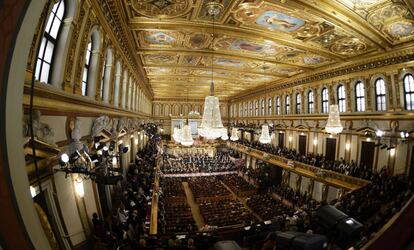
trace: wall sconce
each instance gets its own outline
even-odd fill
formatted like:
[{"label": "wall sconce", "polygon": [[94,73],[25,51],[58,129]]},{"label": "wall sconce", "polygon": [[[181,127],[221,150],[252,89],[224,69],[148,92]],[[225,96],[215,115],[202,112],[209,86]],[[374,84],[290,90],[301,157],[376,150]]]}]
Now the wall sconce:
[{"label": "wall sconce", "polygon": [[371,138],[369,137],[365,139],[367,140],[365,141],[370,142],[371,140]]},{"label": "wall sconce", "polygon": [[301,136],[305,135],[302,131],[300,134],[301,135],[303,135]]},{"label": "wall sconce", "polygon": [[134,141],[135,145],[138,145],[138,140],[137,137]]},{"label": "wall sconce", "polygon": [[376,133],[377,138],[378,137],[382,137],[384,133],[382,130],[377,130]]},{"label": "wall sconce", "polygon": [[331,134],[330,133],[329,138],[333,138],[333,135]]},{"label": "wall sconce", "polygon": [[395,148],[391,148],[390,151],[390,157],[394,157],[395,155]]},{"label": "wall sconce", "polygon": [[313,144],[315,147],[318,143],[318,140],[316,139],[313,140]]},{"label": "wall sconce", "polygon": [[74,181],[74,186],[76,194],[81,198],[85,197],[84,196],[84,191],[83,180],[79,178]]},{"label": "wall sconce", "polygon": [[134,136],[135,135],[131,134],[130,138],[134,138]]},{"label": "wall sconce", "polygon": [[289,142],[292,142],[293,139],[292,136],[289,136],[288,138]]},{"label": "wall sconce", "polygon": [[345,144],[345,148],[348,152],[350,150],[351,146],[351,144],[349,142]]}]

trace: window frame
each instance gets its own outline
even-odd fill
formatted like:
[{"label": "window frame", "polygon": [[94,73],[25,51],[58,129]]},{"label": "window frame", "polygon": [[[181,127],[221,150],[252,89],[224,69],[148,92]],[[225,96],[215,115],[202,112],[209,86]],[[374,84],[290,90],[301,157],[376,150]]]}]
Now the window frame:
[{"label": "window frame", "polygon": [[[380,77],[376,79],[374,83],[375,101],[376,107],[376,111],[386,111],[387,107],[386,92],[386,85],[384,79],[381,77]],[[378,89],[378,85],[381,84],[383,85],[381,86],[380,87],[380,92],[382,93],[379,93]],[[383,94],[382,92],[381,90],[383,90]],[[382,108],[379,108],[380,107]]]},{"label": "window frame", "polygon": [[[404,105],[406,110],[414,110],[414,75],[410,73],[408,73],[404,75],[403,79],[403,83],[404,101]],[[408,104],[408,98],[410,101],[410,107]],[[407,91],[407,87],[408,85],[409,89]],[[406,79],[408,79],[408,83],[407,81]]]},{"label": "window frame", "polygon": [[285,97],[285,113],[287,116],[290,112],[290,97],[291,96],[287,95]]},{"label": "window frame", "polygon": [[337,88],[337,98],[338,108],[339,112],[346,112],[346,97],[345,86],[342,84],[340,84]]},{"label": "window frame", "polygon": [[281,107],[280,98],[281,97],[277,96],[275,101],[276,107],[275,106],[276,110],[275,111],[276,115],[280,115],[281,113]]},{"label": "window frame", "polygon": [[355,95],[355,108],[356,112],[364,112],[365,110],[365,86],[363,82],[361,81],[357,81],[355,85],[354,93]]},{"label": "window frame", "polygon": [[314,95],[312,90],[309,90],[307,95],[308,103],[308,113],[310,114],[314,113]]},{"label": "window frame", "polygon": [[267,108],[267,115],[269,116],[273,114],[272,109],[272,101],[273,103],[272,97],[268,97],[267,104],[268,105]]},{"label": "window frame", "polygon": [[[63,25],[62,25],[66,15],[66,8],[64,0],[60,0],[54,4],[51,12],[47,20],[45,29],[43,33],[37,53],[35,61],[36,64],[34,76],[36,80],[50,84],[51,84],[51,73],[54,69],[53,68],[55,57],[56,48],[58,43],[61,32]],[[50,62],[47,62],[46,57],[46,51],[50,43],[53,47],[51,50]],[[43,79],[43,68],[46,63],[49,67],[47,74],[47,79]],[[59,22],[56,34],[55,38],[51,33],[55,26],[56,20]],[[58,15],[60,8],[63,8],[62,16],[60,18]],[[50,21],[50,28],[46,28]],[[57,5],[56,10],[54,9]]]},{"label": "window frame", "polygon": [[328,113],[329,111],[329,91],[325,86],[321,91],[321,112],[324,113]]},{"label": "window frame", "polygon": [[[85,53],[85,57],[84,70],[82,77],[81,89],[82,95],[83,96],[87,96],[88,90],[89,73],[90,67],[90,62],[92,58],[92,46],[93,48],[92,40],[90,40],[87,45]],[[85,84],[85,93],[83,93],[83,87]],[[86,73],[86,77],[84,78],[84,77]],[[85,79],[85,81],[83,80]]]},{"label": "window frame", "polygon": [[295,107],[295,113],[297,114],[301,114],[301,100],[302,102],[301,98],[302,98],[300,93],[297,93],[295,97],[296,98]]}]

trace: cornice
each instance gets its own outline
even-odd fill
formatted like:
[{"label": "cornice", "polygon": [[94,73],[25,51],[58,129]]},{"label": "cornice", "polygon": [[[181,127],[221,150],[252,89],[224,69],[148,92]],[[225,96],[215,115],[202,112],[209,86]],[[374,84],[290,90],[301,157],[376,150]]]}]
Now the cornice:
[{"label": "cornice", "polygon": [[[345,113],[341,113],[340,117],[342,121],[343,120],[388,120],[386,121],[393,120],[414,120],[414,112],[409,112],[405,111],[403,112],[365,112]],[[328,114],[302,114],[298,115],[289,115],[271,116],[249,117],[233,117],[229,120],[235,120],[240,121],[244,120],[253,121],[258,121],[265,120],[269,121],[274,120],[322,120],[326,121]]]},{"label": "cornice", "polygon": [[[141,113],[143,112],[127,111],[108,104],[101,103],[85,97],[59,90],[45,84],[38,83],[35,84],[33,105],[34,109],[40,110],[42,114],[49,115],[64,116],[68,115],[81,116],[90,116],[95,117],[103,115],[107,115],[113,117],[126,117],[144,119],[150,119],[152,114]],[[29,108],[30,92],[30,85],[24,85],[23,107],[27,110]]]},{"label": "cornice", "polygon": [[238,101],[242,99],[280,90],[286,89],[313,82],[332,78],[345,75],[388,66],[414,61],[414,46],[402,49],[401,50],[385,53],[385,55],[375,56],[368,58],[363,58],[356,62],[346,62],[336,66],[330,66],[316,70],[314,74],[305,73],[294,77],[289,81],[280,80],[266,86],[260,87],[254,90],[250,90],[243,93],[232,98],[234,101]]},{"label": "cornice", "polygon": [[[189,99],[181,98],[183,99],[177,98],[155,98],[154,100],[153,98],[153,103],[168,103],[177,102],[181,104],[190,103],[190,102],[195,103],[200,103],[200,102],[204,103],[205,100],[203,99]],[[229,100],[225,99],[219,99],[220,103],[229,103]]]}]

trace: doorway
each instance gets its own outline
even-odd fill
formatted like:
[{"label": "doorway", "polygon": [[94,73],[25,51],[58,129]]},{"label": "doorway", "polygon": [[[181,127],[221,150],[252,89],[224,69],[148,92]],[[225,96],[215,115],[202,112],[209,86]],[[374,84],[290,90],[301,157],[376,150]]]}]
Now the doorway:
[{"label": "doorway", "polygon": [[299,154],[302,155],[306,155],[306,145],[307,139],[306,135],[299,135]]},{"label": "doorway", "polygon": [[283,133],[279,133],[278,142],[278,146],[282,148],[284,147],[284,138],[285,134]]},{"label": "doorway", "polygon": [[372,169],[373,165],[374,156],[375,150],[375,143],[373,142],[362,141],[361,145],[361,149],[360,166],[364,167],[365,165],[368,169]]},{"label": "doorway", "polygon": [[334,138],[326,138],[325,156],[326,159],[332,161],[334,161],[336,157],[335,158],[336,152],[336,139]]}]

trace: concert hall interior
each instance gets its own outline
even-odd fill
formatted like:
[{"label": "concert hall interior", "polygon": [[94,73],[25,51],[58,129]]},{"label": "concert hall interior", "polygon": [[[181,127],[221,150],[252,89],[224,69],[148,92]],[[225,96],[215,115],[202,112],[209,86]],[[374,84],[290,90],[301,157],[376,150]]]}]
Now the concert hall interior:
[{"label": "concert hall interior", "polygon": [[414,0],[0,0],[0,241],[0,249],[75,249],[206,249],[211,250],[324,249],[409,250],[414,246]]}]

